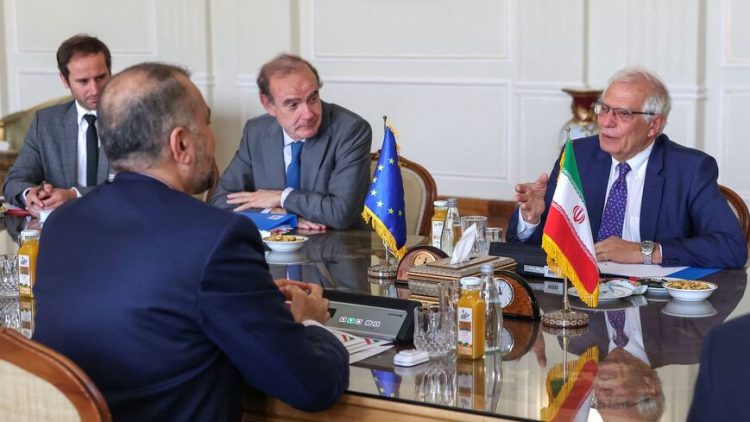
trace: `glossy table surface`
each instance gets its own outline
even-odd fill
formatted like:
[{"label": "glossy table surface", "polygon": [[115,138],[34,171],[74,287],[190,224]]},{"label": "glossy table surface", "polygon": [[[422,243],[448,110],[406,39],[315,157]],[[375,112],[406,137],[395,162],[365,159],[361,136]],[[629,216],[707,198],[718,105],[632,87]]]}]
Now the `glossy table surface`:
[{"label": "glossy table surface", "polygon": [[[550,420],[554,418],[571,418],[576,414],[586,416],[588,420],[652,420],[675,421],[685,420],[691,401],[703,339],[710,329],[726,320],[750,312],[750,302],[745,293],[748,277],[746,269],[722,271],[705,278],[720,285],[706,303],[686,305],[670,301],[668,296],[647,295],[617,300],[594,310],[586,309],[591,322],[585,333],[564,337],[546,331],[539,322],[505,319],[505,343],[501,351],[474,362],[457,360],[452,355],[410,368],[393,367],[392,360],[397,350],[413,347],[402,343],[389,351],[351,365],[349,393],[367,397],[513,419]],[[387,296],[404,295],[405,290],[396,286],[369,283],[366,268],[384,261],[382,242],[372,233],[365,230],[312,235],[301,250],[293,254],[266,253],[274,278],[286,278],[292,268],[306,281],[318,283],[327,288]],[[632,342],[640,347],[617,348],[610,340],[604,310],[624,309],[640,329],[640,339]],[[543,311],[551,311],[561,308],[561,296],[543,292],[544,280],[529,280]],[[0,253],[13,253],[18,249],[12,236],[0,236]],[[7,218],[8,234],[13,235],[24,225],[24,220]],[[409,236],[408,246],[426,243],[427,239],[417,236]],[[585,308],[582,303],[574,299],[571,306]]]},{"label": "glossy table surface", "polygon": [[[505,319],[506,339],[511,338],[513,345],[504,344],[503,351],[474,362],[457,360],[452,355],[410,368],[395,367],[392,362],[396,350],[412,347],[406,344],[352,365],[349,392],[373,397],[514,419],[548,420],[582,413],[589,420],[648,420],[685,421],[691,401],[703,339],[710,329],[728,319],[750,312],[750,301],[745,294],[748,277],[746,269],[723,271],[704,278],[720,286],[706,302],[689,304],[670,301],[669,296],[648,294],[600,304],[600,308],[592,310],[576,299],[572,299],[571,306],[585,310],[591,321],[585,332],[567,338],[546,331],[539,322]],[[395,296],[397,288],[367,282],[367,267],[382,262],[384,257],[382,242],[371,232],[334,232],[313,236],[299,253],[288,261],[299,263],[303,279],[331,288],[345,289],[362,293]],[[623,349],[610,342],[606,322],[606,310],[625,310],[640,328],[640,339]],[[541,308],[548,312],[562,307],[562,296],[544,292],[544,280],[530,280]],[[275,278],[288,276],[285,257],[272,253],[268,255]],[[409,236],[408,246],[427,242],[423,237]],[[591,407],[595,390],[597,402]]]}]

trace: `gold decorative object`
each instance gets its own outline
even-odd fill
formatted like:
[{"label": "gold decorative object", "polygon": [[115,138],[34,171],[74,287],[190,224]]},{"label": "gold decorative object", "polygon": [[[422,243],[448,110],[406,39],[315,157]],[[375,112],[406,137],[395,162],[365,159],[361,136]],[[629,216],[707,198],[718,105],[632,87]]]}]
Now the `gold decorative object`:
[{"label": "gold decorative object", "polygon": [[566,128],[570,128],[571,132],[570,135],[571,139],[575,139],[593,135],[598,133],[597,119],[592,107],[602,93],[602,90],[587,88],[563,88],[562,91],[568,94],[572,97],[571,109],[573,117],[564,124],[560,133],[560,140],[562,145],[566,141],[567,137]]}]

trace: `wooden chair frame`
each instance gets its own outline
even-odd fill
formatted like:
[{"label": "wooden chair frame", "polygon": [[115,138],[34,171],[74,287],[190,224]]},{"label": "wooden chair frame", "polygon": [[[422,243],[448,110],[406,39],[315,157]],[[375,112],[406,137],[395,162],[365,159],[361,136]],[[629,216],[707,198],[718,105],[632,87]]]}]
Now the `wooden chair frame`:
[{"label": "wooden chair frame", "polygon": [[18,332],[4,326],[0,331],[0,359],[8,362],[46,380],[53,385],[67,397],[78,412],[81,421],[111,421],[112,417],[107,404],[98,389],[87,375],[74,363],[64,356],[41,344],[26,338]]},{"label": "wooden chair frame", "polygon": [[719,185],[720,191],[732,208],[736,214],[743,232],[746,244],[750,244],[750,211],[742,198],[735,192],[731,189],[723,185]]},{"label": "wooden chair frame", "polygon": [[[402,168],[407,168],[415,172],[423,181],[427,189],[426,194],[426,205],[422,214],[421,222],[418,229],[418,234],[422,236],[428,236],[431,231],[431,220],[434,210],[432,205],[437,198],[437,189],[436,184],[432,176],[424,167],[417,163],[407,159],[399,155],[399,163]],[[371,162],[375,162],[379,159],[380,153],[380,149],[377,152],[371,153]]]}]

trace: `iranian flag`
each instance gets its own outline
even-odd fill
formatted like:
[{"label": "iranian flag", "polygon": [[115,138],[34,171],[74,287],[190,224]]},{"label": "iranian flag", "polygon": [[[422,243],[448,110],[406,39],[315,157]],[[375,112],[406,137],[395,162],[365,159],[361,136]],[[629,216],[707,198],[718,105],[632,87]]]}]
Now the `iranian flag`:
[{"label": "iranian flag", "polygon": [[591,307],[596,307],[598,303],[599,287],[599,273],[595,256],[594,244],[582,187],[571,140],[568,138],[559,165],[560,169],[556,187],[543,231],[542,247],[547,254],[548,265],[570,280],[576,289],[581,300]]}]

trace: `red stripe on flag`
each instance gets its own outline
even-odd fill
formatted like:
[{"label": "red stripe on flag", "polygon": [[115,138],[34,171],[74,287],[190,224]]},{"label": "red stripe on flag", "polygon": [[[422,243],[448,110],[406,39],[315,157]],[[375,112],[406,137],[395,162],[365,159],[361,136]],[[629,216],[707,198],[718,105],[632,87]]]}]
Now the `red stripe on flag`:
[{"label": "red stripe on flag", "polygon": [[[588,293],[592,293],[597,286],[599,279],[599,274],[595,259],[581,241],[577,233],[566,216],[557,205],[553,203],[549,212],[544,230],[545,234],[555,241],[561,251],[571,264]],[[581,223],[588,224],[588,220]]]}]

